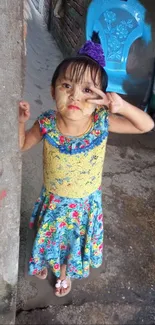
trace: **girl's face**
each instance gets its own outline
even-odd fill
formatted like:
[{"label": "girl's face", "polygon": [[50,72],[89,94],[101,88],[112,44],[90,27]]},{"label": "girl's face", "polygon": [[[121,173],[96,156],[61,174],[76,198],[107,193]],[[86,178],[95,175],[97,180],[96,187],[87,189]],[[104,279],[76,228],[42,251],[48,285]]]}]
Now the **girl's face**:
[{"label": "girl's face", "polygon": [[88,67],[86,70],[81,81],[78,82],[74,80],[74,77],[71,81],[69,77],[70,75],[70,67],[68,67],[65,78],[64,76],[58,78],[56,82],[56,86],[54,91],[52,90],[56,104],[57,109],[60,114],[72,120],[80,120],[87,116],[87,117],[91,116],[95,109],[97,105],[86,102],[89,99],[94,99],[98,96],[91,90],[92,85],[100,89],[99,80],[96,80],[96,85],[92,80],[90,70]]}]

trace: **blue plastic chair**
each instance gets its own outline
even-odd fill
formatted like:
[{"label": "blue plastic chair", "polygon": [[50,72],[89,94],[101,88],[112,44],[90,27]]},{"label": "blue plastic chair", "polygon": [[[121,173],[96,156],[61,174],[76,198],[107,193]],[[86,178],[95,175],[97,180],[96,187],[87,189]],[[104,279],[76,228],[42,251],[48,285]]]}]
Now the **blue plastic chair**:
[{"label": "blue plastic chair", "polygon": [[151,40],[151,26],[145,22],[145,15],[146,11],[144,7],[140,4],[138,0],[93,0],[88,7],[86,23],[86,39],[90,41],[93,31],[99,32],[102,47],[105,53],[106,65],[105,69],[109,78],[108,87],[107,91],[112,92],[116,92],[122,94],[127,94],[127,92],[124,88],[124,84],[128,81],[131,83],[140,84],[144,81],[133,78],[127,73],[127,61],[130,48],[134,41],[140,38],[148,45]]}]

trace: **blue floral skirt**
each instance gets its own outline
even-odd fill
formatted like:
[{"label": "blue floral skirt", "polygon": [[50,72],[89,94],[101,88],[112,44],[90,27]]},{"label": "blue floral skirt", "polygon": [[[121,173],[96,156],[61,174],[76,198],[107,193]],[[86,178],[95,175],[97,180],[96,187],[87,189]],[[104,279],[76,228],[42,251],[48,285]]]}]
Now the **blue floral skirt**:
[{"label": "blue floral skirt", "polygon": [[66,198],[51,194],[48,197],[45,193],[45,188],[43,188],[40,196],[35,205],[30,222],[31,228],[37,216],[38,220],[38,231],[33,245],[32,254],[29,263],[29,274],[34,275],[39,272],[45,267],[49,267],[57,278],[60,276],[60,265],[65,264],[67,265],[67,275],[73,278],[81,278],[89,276],[89,267],[98,268],[102,263],[103,241],[103,225],[102,202],[102,193],[100,188],[86,198],[74,199]]}]

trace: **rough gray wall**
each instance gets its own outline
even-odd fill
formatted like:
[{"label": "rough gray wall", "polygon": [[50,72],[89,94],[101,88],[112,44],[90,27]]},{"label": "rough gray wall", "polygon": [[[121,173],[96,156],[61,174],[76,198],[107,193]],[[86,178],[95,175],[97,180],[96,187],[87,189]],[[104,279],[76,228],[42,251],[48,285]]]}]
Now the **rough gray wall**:
[{"label": "rough gray wall", "polygon": [[22,20],[23,12],[23,5],[21,0],[6,0],[8,1],[0,0],[0,38],[1,42],[0,61],[1,62],[0,69],[0,141],[0,324],[14,324],[15,320],[16,302],[16,290],[18,271],[19,232],[20,220],[21,163],[21,159],[18,147],[18,115],[17,102],[21,99],[22,85],[22,72],[23,68],[22,63],[23,48],[22,35],[23,24]]}]

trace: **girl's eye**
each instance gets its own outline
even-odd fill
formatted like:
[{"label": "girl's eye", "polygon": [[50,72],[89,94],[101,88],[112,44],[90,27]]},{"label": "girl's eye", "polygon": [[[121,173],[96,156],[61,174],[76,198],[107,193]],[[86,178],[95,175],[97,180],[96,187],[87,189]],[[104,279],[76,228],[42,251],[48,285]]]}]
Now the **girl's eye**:
[{"label": "girl's eye", "polygon": [[69,87],[70,89],[71,85],[67,83],[63,83],[62,85],[63,87],[68,89]]},{"label": "girl's eye", "polygon": [[92,94],[92,90],[88,88],[84,88],[84,92],[87,93]]}]

